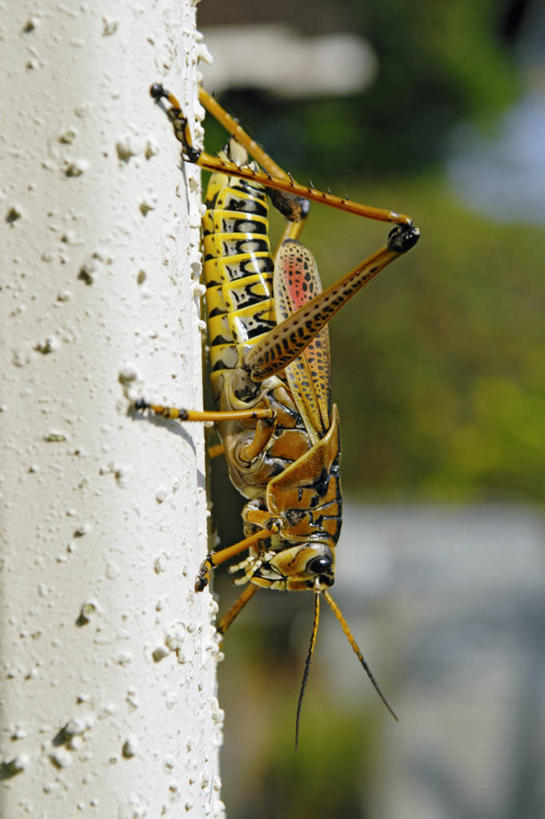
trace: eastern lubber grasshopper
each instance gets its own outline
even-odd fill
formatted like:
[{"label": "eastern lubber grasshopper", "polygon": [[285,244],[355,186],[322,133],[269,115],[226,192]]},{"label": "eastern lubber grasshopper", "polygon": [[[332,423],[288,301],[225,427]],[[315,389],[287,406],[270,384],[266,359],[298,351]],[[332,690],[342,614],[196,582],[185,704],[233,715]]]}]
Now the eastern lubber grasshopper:
[{"label": "eastern lubber grasshopper", "polygon": [[[241,596],[219,622],[218,631],[223,634],[259,588],[282,590],[311,590],[314,594],[314,620],[297,707],[296,745],[301,705],[317,635],[321,595],[332,609],[354,651],[386,707],[395,718],[329,589],[334,583],[335,547],[340,534],[342,505],[339,472],[340,444],[338,409],[331,403],[328,322],[347,300],[391,262],[399,258],[417,242],[420,233],[408,216],[364,205],[301,185],[279,167],[205,90],[200,90],[200,102],[232,135],[227,147],[215,157],[193,147],[188,123],[175,97],[157,84],[151,87],[152,98],[170,103],[167,112],[182,147],[182,158],[212,172],[206,196],[206,210],[203,220],[203,243],[212,389],[220,410],[216,412],[202,412],[168,407],[139,400],[134,407],[180,421],[211,421],[217,424],[233,485],[248,499],[242,511],[244,538],[234,545],[210,553],[202,565],[195,584],[196,592],[206,588],[213,568],[245,552],[246,556],[230,570],[241,574],[234,583],[246,584]],[[393,225],[386,244],[323,293],[316,265],[311,253],[297,239],[309,211],[309,199]],[[271,255],[268,235],[268,198],[288,220],[276,258]]]}]

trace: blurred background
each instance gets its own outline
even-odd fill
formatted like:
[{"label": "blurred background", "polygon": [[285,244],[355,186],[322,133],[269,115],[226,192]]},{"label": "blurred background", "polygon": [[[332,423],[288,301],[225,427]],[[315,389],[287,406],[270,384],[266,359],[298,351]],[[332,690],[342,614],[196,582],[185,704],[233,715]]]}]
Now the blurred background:
[{"label": "blurred background", "polygon": [[[260,593],[224,638],[226,659],[220,669],[220,698],[227,715],[222,770],[229,817],[396,819],[537,819],[545,815],[545,423],[545,327],[543,310],[545,235],[545,0],[275,0],[202,0],[198,22],[215,62],[204,70],[204,82],[280,163],[300,180],[360,201],[409,213],[422,230],[420,245],[360,293],[330,325],[334,395],[342,420],[345,520],[338,548],[335,595],[382,686],[402,720],[396,725],[379,702],[336,622],[325,609],[303,711],[299,750],[294,752],[295,707],[312,621],[312,596]],[[313,252],[327,286],[384,242],[385,226],[315,205],[302,239]],[[213,464],[214,519],[223,545],[240,539],[240,499],[230,487],[220,464]],[[215,152],[226,139],[215,123],[206,121],[207,148]],[[221,575],[215,582],[223,612],[237,593]]]}]

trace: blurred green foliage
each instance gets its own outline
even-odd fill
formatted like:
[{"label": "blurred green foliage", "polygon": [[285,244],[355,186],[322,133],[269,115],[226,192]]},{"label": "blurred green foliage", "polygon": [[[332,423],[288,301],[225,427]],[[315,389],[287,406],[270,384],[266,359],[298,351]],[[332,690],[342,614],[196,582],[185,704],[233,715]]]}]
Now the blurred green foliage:
[{"label": "blurred green foliage", "polygon": [[507,3],[500,0],[406,0],[362,0],[350,5],[360,24],[360,31],[371,41],[379,60],[379,72],[370,89],[364,93],[361,105],[355,106],[355,123],[363,140],[363,150],[367,146],[375,167],[381,171],[426,168],[441,158],[453,126],[462,119],[469,119],[485,124],[513,98],[518,86],[513,68],[512,55],[500,38],[500,22]]}]

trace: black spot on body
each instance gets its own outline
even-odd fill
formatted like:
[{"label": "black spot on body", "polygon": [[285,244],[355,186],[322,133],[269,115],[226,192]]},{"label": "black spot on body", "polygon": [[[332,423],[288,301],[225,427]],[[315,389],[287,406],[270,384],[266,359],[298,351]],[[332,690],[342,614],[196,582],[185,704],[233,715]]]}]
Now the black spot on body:
[{"label": "black spot on body", "polygon": [[210,342],[210,346],[213,346],[225,344],[230,344],[232,343],[232,339],[228,339],[222,336],[223,335],[218,335]]},{"label": "black spot on body", "polygon": [[328,471],[324,467],[319,477],[314,481],[312,485],[316,490],[320,496],[324,496],[328,489],[330,479],[330,475]]}]

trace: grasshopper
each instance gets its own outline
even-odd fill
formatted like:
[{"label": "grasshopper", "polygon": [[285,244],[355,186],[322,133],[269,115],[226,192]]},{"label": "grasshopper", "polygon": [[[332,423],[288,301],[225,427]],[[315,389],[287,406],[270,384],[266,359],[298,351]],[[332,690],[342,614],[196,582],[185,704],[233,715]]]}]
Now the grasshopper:
[{"label": "grasshopper", "polygon": [[[297,746],[301,708],[318,631],[321,596],[327,602],[379,696],[395,719],[396,715],[383,694],[330,591],[334,581],[335,549],[341,530],[342,503],[339,470],[340,454],[339,413],[331,398],[328,323],[336,312],[380,271],[415,245],[420,233],[407,215],[364,205],[301,184],[279,166],[203,88],[198,99],[231,135],[226,148],[214,157],[193,146],[189,125],[175,96],[156,83],[149,91],[158,103],[166,100],[165,110],[182,145],[182,158],[212,173],[206,195],[206,211],[202,222],[211,383],[218,410],[213,412],[182,409],[138,400],[135,409],[186,422],[214,422],[217,426],[232,483],[247,500],[242,512],[244,538],[237,543],[210,553],[203,562],[194,586],[199,593],[208,585],[213,569],[235,557],[243,557],[229,570],[240,575],[234,582],[246,588],[217,625],[222,635],[259,588],[313,592],[314,620],[297,704],[295,741]],[[324,292],[312,252],[297,240],[309,212],[310,200],[394,225],[384,245]],[[286,225],[278,251],[272,256],[268,233],[268,200],[286,217]]]}]

